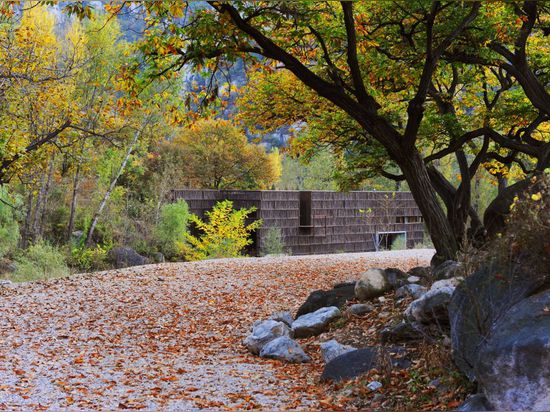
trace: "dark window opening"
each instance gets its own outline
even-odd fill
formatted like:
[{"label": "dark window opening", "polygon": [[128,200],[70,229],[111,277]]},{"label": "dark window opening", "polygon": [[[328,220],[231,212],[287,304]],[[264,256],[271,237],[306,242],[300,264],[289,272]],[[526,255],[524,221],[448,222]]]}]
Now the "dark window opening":
[{"label": "dark window opening", "polygon": [[381,232],[376,234],[375,245],[376,251],[385,250],[397,250],[406,249],[406,232]]}]

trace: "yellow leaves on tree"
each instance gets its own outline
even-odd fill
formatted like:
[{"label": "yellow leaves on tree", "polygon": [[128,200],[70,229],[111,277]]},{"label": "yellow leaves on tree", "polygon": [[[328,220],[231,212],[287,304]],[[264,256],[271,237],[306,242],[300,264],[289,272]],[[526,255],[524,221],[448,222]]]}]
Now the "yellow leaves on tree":
[{"label": "yellow leaves on tree", "polygon": [[184,255],[187,260],[201,260],[213,258],[219,258],[240,257],[242,250],[253,242],[249,235],[255,230],[259,228],[262,224],[262,220],[257,220],[247,225],[246,222],[247,217],[257,209],[253,207],[245,209],[233,210],[233,202],[226,200],[216,204],[211,212],[205,212],[209,222],[205,222],[195,215],[192,215],[190,219],[201,233],[200,238],[186,233],[186,239],[187,243],[180,244],[182,250]]}]

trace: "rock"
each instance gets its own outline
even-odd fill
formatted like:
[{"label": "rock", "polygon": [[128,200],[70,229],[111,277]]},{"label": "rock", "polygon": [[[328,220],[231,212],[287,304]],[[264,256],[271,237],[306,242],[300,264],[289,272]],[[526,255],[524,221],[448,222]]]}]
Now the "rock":
[{"label": "rock", "polygon": [[300,363],[309,362],[311,359],[303,350],[297,342],[286,336],[282,336],[272,340],[263,346],[260,352],[260,357],[266,358],[270,358],[288,362],[291,363]]},{"label": "rock", "polygon": [[537,291],[546,284],[550,278],[548,274],[536,272],[525,271],[525,266],[520,262],[507,262],[503,264],[493,261],[486,264],[467,277],[456,289],[449,306],[449,310],[453,356],[455,362],[459,369],[471,379],[475,379],[473,368],[479,362],[479,352],[492,333],[495,322],[502,317],[509,309]]},{"label": "rock", "polygon": [[371,381],[367,386],[367,388],[371,390],[371,391],[375,391],[383,387],[382,383],[381,383],[377,381]]},{"label": "rock", "polygon": [[153,254],[153,261],[156,263],[165,263],[165,257],[162,253],[158,252],[157,252]]},{"label": "rock", "polygon": [[325,363],[329,362],[333,359],[343,354],[357,349],[353,347],[348,345],[343,345],[334,340],[335,339],[328,341],[320,344],[321,353],[323,357]]},{"label": "rock", "polygon": [[296,314],[296,318],[306,314],[314,312],[320,308],[334,306],[338,308],[342,307],[347,301],[355,298],[355,282],[349,282],[347,283],[342,283],[335,285],[333,289],[327,291],[319,290],[312,292],[308,297],[306,301],[298,310]]},{"label": "rock", "polygon": [[0,286],[8,286],[13,284],[13,282],[7,279],[0,279]]},{"label": "rock", "polygon": [[427,288],[423,286],[419,285],[412,283],[414,284],[410,284],[400,287],[396,292],[396,298],[401,299],[410,296],[418,300],[421,296],[427,292]]},{"label": "rock", "polygon": [[428,291],[418,299],[412,302],[405,311],[405,317],[410,321],[414,321],[424,323],[436,322],[440,324],[448,324],[449,319],[448,312],[448,307],[455,288],[453,287],[443,287],[438,289]]},{"label": "rock", "polygon": [[295,338],[304,338],[321,334],[325,331],[330,323],[341,316],[341,311],[336,307],[335,306],[322,308],[314,312],[303,315],[297,318],[292,325],[292,330]]},{"label": "rock", "polygon": [[144,265],[150,263],[148,259],[140,255],[133,249],[129,247],[117,247],[110,250],[107,255],[108,260],[113,263],[116,268],[121,268],[135,266],[139,266]]},{"label": "rock", "polygon": [[412,284],[420,282],[421,278],[417,276],[410,276],[407,278],[407,282],[410,284]]},{"label": "rock", "polygon": [[387,280],[390,284],[393,289],[398,289],[406,284],[407,274],[401,270],[396,268],[388,268],[384,271]]},{"label": "rock", "polygon": [[346,379],[350,379],[367,373],[372,369],[376,368],[379,363],[379,350],[375,347],[369,347],[345,353],[335,358],[326,364],[320,379],[323,381],[333,381],[338,382]]},{"label": "rock", "polygon": [[435,290],[445,288],[455,288],[465,279],[461,277],[455,277],[457,278],[452,278],[439,280],[433,283],[431,287],[430,286],[430,290]]},{"label": "rock", "polygon": [[373,306],[369,304],[353,304],[348,308],[348,312],[353,315],[360,316],[364,315],[374,310]]},{"label": "rock", "polygon": [[489,411],[493,410],[485,396],[486,395],[480,394],[476,394],[474,395],[470,395],[461,406],[456,409],[456,411],[474,412],[477,411]]},{"label": "rock", "polygon": [[358,300],[363,301],[371,299],[382,295],[391,289],[391,285],[386,278],[385,271],[381,269],[370,269],[362,274],[355,286],[355,296]]},{"label": "rock", "polygon": [[287,326],[291,327],[291,326],[293,322],[293,318],[291,313],[287,311],[280,311],[282,312],[277,312],[272,315],[271,318],[273,320],[285,323]]},{"label": "rock", "polygon": [[497,410],[531,410],[546,411],[550,410],[550,289],[523,300],[511,308],[495,323],[490,337],[480,350],[478,358],[478,363],[474,365],[475,375],[491,405]]},{"label": "rock", "polygon": [[425,267],[419,266],[413,268],[408,271],[408,275],[411,276],[415,276],[421,278],[430,278],[432,275],[432,271],[431,267]]},{"label": "rock", "polygon": [[434,279],[438,280],[452,278],[458,276],[460,273],[462,266],[460,263],[452,260],[447,260],[433,269],[432,273]]},{"label": "rock", "polygon": [[421,324],[414,322],[412,323],[404,321],[396,325],[386,328],[381,331],[380,336],[382,343],[387,343],[391,342],[395,343],[422,339],[426,335]]},{"label": "rock", "polygon": [[289,327],[282,322],[271,320],[267,320],[263,321],[255,322],[253,327],[252,334],[245,339],[243,343],[250,352],[257,355],[266,344],[275,339],[282,336],[290,337],[291,331]]}]

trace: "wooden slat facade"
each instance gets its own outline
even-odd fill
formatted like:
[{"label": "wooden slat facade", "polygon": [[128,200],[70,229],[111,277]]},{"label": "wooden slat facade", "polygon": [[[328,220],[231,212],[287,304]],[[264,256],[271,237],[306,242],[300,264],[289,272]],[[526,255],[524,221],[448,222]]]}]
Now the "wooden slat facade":
[{"label": "wooden slat facade", "polygon": [[230,190],[200,190],[186,189],[172,191],[172,200],[183,199],[188,203],[191,212],[203,217],[205,212],[212,209],[216,202],[227,199],[233,201],[235,208],[256,206],[257,210],[250,219],[263,219],[263,225],[254,236],[254,245],[247,253],[254,255],[262,254],[264,236],[271,227],[280,228],[285,246],[293,255],[372,251],[376,250],[377,232],[405,232],[407,247],[411,248],[424,240],[424,226],[420,212],[410,192],[383,192],[367,191],[345,192],[315,191],[252,191]]}]

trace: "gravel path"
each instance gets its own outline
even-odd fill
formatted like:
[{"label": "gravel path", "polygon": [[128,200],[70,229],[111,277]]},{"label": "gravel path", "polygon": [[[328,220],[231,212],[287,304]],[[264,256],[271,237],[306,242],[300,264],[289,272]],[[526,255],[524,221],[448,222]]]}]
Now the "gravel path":
[{"label": "gravel path", "polygon": [[368,267],[399,267],[403,269],[428,263],[434,250],[410,250],[406,251],[352,254],[212,260],[201,262],[164,264],[74,276],[63,279],[0,287],[0,409],[139,409],[192,410],[204,408],[230,409],[288,409],[314,407],[323,394],[317,380],[321,369],[317,343],[306,343],[305,348],[315,361],[306,365],[284,365],[276,361],[260,359],[249,355],[240,344],[253,321],[279,310],[295,310],[313,289],[329,288],[333,283],[354,279]]}]

